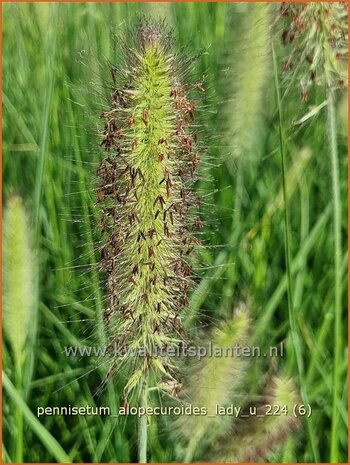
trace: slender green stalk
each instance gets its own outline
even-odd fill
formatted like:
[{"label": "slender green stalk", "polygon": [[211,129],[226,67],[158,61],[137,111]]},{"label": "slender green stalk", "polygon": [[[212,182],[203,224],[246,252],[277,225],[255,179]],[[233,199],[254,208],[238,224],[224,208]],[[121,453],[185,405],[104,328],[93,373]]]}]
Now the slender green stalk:
[{"label": "slender green stalk", "polygon": [[342,322],[341,293],[341,208],[339,178],[338,156],[337,143],[335,105],[333,91],[329,88],[328,93],[327,116],[329,146],[330,150],[331,162],[332,193],[333,203],[333,225],[334,247],[334,312],[335,316],[334,323],[334,357],[333,380],[332,416],[331,439],[331,449],[330,460],[333,464],[339,461],[339,453],[338,449],[339,441],[338,431],[339,415],[338,407],[341,394],[340,390],[341,384],[341,361],[342,339]]},{"label": "slender green stalk", "polygon": [[[286,175],[286,166],[284,142],[283,141],[281,100],[280,93],[277,66],[275,50],[272,43],[272,50],[274,74],[275,88],[278,111],[279,125],[279,135],[282,185],[284,205],[284,225],[285,255],[287,274],[288,290],[287,288],[289,321],[293,345],[297,366],[302,399],[304,404],[309,404],[304,377],[304,364],[302,356],[301,346],[293,299],[293,285],[291,263],[292,265],[291,252],[290,223],[289,218],[287,190]],[[319,462],[319,455],[316,448],[314,432],[310,424],[309,418],[306,423],[315,462]]]},{"label": "slender green stalk", "polygon": [[[147,463],[147,416],[142,414],[139,418],[138,423],[138,463]],[[140,398],[140,406],[147,408],[148,404],[148,386],[146,382],[142,388],[142,392]]]},{"label": "slender green stalk", "polygon": [[[38,233],[40,225],[40,209],[43,189],[45,165],[47,156],[47,146],[49,138],[50,113],[51,111],[52,100],[55,78],[55,74],[53,71],[50,75],[49,83],[46,91],[45,104],[42,120],[42,129],[36,171],[36,180],[33,194],[34,198],[34,207],[36,235],[37,239],[39,237]],[[49,50],[49,56],[47,66],[52,69],[54,63],[56,51],[56,35],[53,31],[53,36],[50,41]],[[51,5],[53,13],[52,14],[56,17],[57,12],[56,5]]]},{"label": "slender green stalk", "polygon": [[40,422],[32,412],[11,382],[5,372],[2,372],[2,380],[4,389],[9,397],[15,404],[22,411],[27,424],[36,435],[42,443],[52,455],[59,463],[71,463],[71,459],[63,449],[59,443]]},{"label": "slender green stalk", "polygon": [[[15,461],[18,463],[23,463],[23,414],[20,406],[16,405],[15,410],[16,437],[15,444]],[[17,363],[15,369],[16,375],[16,388],[19,394],[23,393],[22,392],[22,381],[21,368],[21,364]]]},{"label": "slender green stalk", "polygon": [[2,446],[2,459],[3,463],[8,463],[12,462],[12,461],[7,450],[5,445],[3,443]]},{"label": "slender green stalk", "polygon": [[188,445],[186,450],[186,454],[184,459],[184,463],[188,463],[192,462],[192,460],[199,442],[202,436],[201,432],[199,431],[197,431],[197,433],[193,435]]}]

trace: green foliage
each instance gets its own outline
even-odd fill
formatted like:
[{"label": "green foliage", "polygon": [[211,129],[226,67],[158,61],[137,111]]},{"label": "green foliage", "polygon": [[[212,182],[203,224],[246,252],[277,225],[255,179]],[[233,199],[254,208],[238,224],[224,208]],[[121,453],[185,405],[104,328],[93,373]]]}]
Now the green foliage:
[{"label": "green foliage", "polygon": [[26,420],[31,429],[35,432],[40,441],[45,445],[47,449],[52,455],[59,463],[70,463],[70,459],[57,441],[47,430],[40,422],[28,407],[22,398],[16,390],[4,372],[2,375],[4,389],[16,406],[16,407],[21,409]]},{"label": "green foliage", "polygon": [[[282,32],[282,40],[284,44],[293,44],[291,56],[284,63],[284,71],[289,71],[297,61],[295,75],[299,77],[302,87],[301,97],[303,101],[308,101],[308,89],[315,84],[321,85],[326,99],[324,103],[318,106],[316,111],[311,110],[303,119],[304,121],[317,114],[325,105],[327,109],[327,126],[328,146],[330,155],[333,215],[334,267],[334,346],[332,430],[331,442],[330,461],[336,463],[339,459],[339,451],[338,430],[339,418],[338,405],[340,396],[341,374],[340,364],[342,348],[342,285],[341,281],[342,267],[340,258],[342,246],[341,215],[341,196],[339,184],[339,170],[337,128],[337,119],[335,109],[335,93],[338,88],[342,90],[347,86],[348,30],[348,5],[341,3],[321,3],[298,5],[283,3],[280,9],[281,16],[285,18],[286,29]],[[302,379],[304,370],[303,363],[298,341],[298,333],[293,316],[291,320],[291,330],[298,366],[301,388],[304,402],[308,403],[306,390]],[[294,314],[295,310],[293,302],[291,273],[290,272],[290,258],[288,214],[288,205],[285,210],[286,251],[289,285],[289,311]],[[280,121],[282,171],[283,183],[285,188],[282,132],[281,107],[278,85],[277,86],[277,96]],[[315,438],[308,420],[308,430],[314,453],[315,459],[319,460],[315,445]],[[277,82],[276,69],[276,60],[274,60],[275,74]]]},{"label": "green foliage", "polygon": [[[106,109],[109,96],[109,63],[120,63],[113,35],[150,6],[140,3],[4,3],[3,8],[3,186],[5,205],[13,192],[21,193],[29,216],[37,225],[36,241],[40,252],[40,289],[39,326],[32,352],[36,360],[32,378],[25,386],[32,391],[29,397],[17,390],[17,405],[24,417],[23,458],[25,462],[51,462],[59,458],[49,438],[54,437],[72,462],[132,462],[136,461],[136,420],[132,418],[41,416],[39,430],[32,420],[37,406],[84,405],[108,405],[116,414],[126,379],[118,372],[100,396],[94,396],[105,376],[106,366],[103,360],[69,358],[64,355],[64,346],[92,344],[103,339],[102,323],[95,320],[108,306],[105,287],[97,268],[100,246],[95,226],[99,218],[95,187],[96,169],[103,157],[97,146],[101,142],[99,113]],[[225,102],[232,102],[232,83],[237,76],[234,62],[227,67],[227,57],[241,55],[248,45],[242,41],[240,19],[256,7],[250,3],[178,3],[162,5],[174,28],[174,51],[184,47],[190,57],[201,51],[193,65],[194,83],[204,81],[205,92],[196,117],[196,131],[201,140],[206,139],[211,163],[204,161],[195,188],[204,199],[200,210],[206,247],[201,249],[197,263],[198,285],[190,297],[189,311],[182,317],[196,338],[202,325],[209,326],[209,334],[225,320],[230,321],[233,306],[239,301],[248,301],[252,319],[255,323],[254,343],[264,348],[284,341],[286,349],[283,360],[260,360],[246,373],[246,398],[263,392],[265,374],[279,365],[288,376],[296,379],[297,367],[294,359],[287,310],[287,283],[284,257],[283,214],[278,147],[278,120],[271,80],[266,80],[261,116],[261,128],[256,135],[256,146],[242,170],[239,160],[230,172],[218,162],[232,152],[233,143],[226,132]],[[309,394],[312,411],[310,426],[316,438],[316,451],[323,462],[330,461],[334,351],[335,339],[341,342],[337,367],[337,379],[341,380],[336,398],[338,459],[345,462],[347,457],[346,325],[334,332],[334,255],[332,231],[333,203],[325,118],[309,118],[308,123],[292,124],[325,102],[324,90],[320,85],[310,90],[308,103],[301,101],[299,81],[293,72],[282,80],[281,93],[285,145],[287,150],[287,195],[290,213],[291,247],[291,267],[301,351],[305,368],[304,386]],[[346,235],[347,227],[347,140],[343,133],[347,112],[335,93],[335,108],[342,122],[338,137],[341,249],[339,255],[341,288],[346,289],[347,275]],[[172,429],[172,418],[161,418],[149,425],[149,450],[153,463],[175,461],[177,443],[165,432]],[[272,462],[313,462],[314,452],[303,427],[266,459]],[[3,409],[4,459],[16,462],[13,446],[16,436],[16,422],[13,418],[13,396],[4,388]],[[3,352],[3,369],[10,380],[15,379],[9,349],[6,343]],[[282,68],[287,49],[278,45],[278,36],[275,40],[277,61]],[[340,306],[342,319],[346,320],[346,303],[343,291]],[[235,447],[234,436],[222,438],[224,447]],[[163,15],[154,4],[152,16]]]}]

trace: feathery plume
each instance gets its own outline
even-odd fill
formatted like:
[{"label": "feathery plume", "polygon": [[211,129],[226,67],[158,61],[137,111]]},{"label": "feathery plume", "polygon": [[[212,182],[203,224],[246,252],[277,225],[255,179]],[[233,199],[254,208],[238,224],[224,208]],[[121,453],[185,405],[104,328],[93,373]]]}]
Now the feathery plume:
[{"label": "feathery plume", "polygon": [[257,408],[257,414],[262,416],[253,416],[247,420],[242,421],[240,432],[234,436],[232,442],[220,445],[220,452],[209,458],[212,462],[228,462],[241,463],[264,462],[269,452],[276,450],[287,438],[290,433],[298,428],[300,422],[298,416],[294,416],[294,406],[298,404],[299,399],[294,384],[292,380],[284,377],[279,378],[275,376],[266,392],[266,400],[265,404]]},{"label": "feathery plume", "polygon": [[325,85],[331,89],[344,88],[347,84],[348,34],[348,2],[320,2],[294,3],[282,2],[280,9],[280,16],[284,26],[281,37],[283,44],[290,48],[289,57],[283,62],[283,71],[296,73],[301,83],[301,97],[303,101],[307,101],[309,88],[314,84]]},{"label": "feathery plume", "polygon": [[124,65],[111,68],[113,83],[110,109],[101,115],[105,123],[102,145],[108,154],[98,168],[99,187],[97,191],[98,201],[101,211],[100,227],[104,244],[101,248],[101,269],[106,273],[109,305],[104,314],[109,340],[143,356],[124,360],[133,364],[125,390],[126,395],[141,385],[145,377],[153,371],[157,383],[161,376],[174,376],[170,358],[155,356],[155,350],[173,347],[184,338],[179,314],[187,304],[187,294],[192,284],[192,269],[187,259],[197,242],[192,231],[203,225],[198,217],[191,220],[190,210],[198,199],[191,190],[200,158],[193,136],[192,125],[196,105],[187,96],[192,86],[184,83],[189,64],[172,52],[170,37],[163,23],[152,22],[142,19],[134,34],[123,40]]},{"label": "feathery plume", "polygon": [[235,355],[234,351],[226,353],[230,348],[247,345],[249,336],[250,320],[249,314],[245,307],[241,306],[236,311],[232,320],[223,322],[219,327],[214,329],[211,335],[210,340],[214,349],[218,349],[223,352],[223,357],[205,357],[195,366],[190,368],[191,373],[188,379],[188,386],[184,388],[183,396],[193,404],[207,409],[207,415],[201,416],[180,417],[173,426],[176,437],[182,437],[188,444],[186,462],[191,460],[199,440],[201,445],[215,442],[218,436],[225,434],[230,428],[230,418],[216,415],[216,405],[225,406],[230,404],[241,388],[248,362],[243,358]]},{"label": "feathery plume", "polygon": [[27,340],[32,328],[36,298],[37,297],[35,289],[36,281],[35,266],[36,258],[32,249],[30,230],[29,224],[24,206],[21,198],[17,195],[11,197],[8,202],[4,213],[3,226],[3,322],[5,335],[10,343],[13,351],[17,370],[20,370],[25,358],[25,349]]}]

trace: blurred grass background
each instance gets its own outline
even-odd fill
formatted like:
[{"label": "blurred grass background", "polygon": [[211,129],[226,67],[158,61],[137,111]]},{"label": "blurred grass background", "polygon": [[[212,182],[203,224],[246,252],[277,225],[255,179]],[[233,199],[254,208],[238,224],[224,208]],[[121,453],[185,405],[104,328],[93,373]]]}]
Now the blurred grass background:
[{"label": "blurred grass background", "polygon": [[[26,370],[25,388],[21,396],[10,390],[14,372],[10,347],[5,342],[3,352],[5,394],[3,406],[4,461],[14,461],[15,405],[22,411],[24,418],[24,461],[125,462],[136,460],[136,424],[132,418],[120,425],[115,420],[96,417],[42,417],[39,424],[34,417],[37,406],[82,405],[109,405],[116,410],[120,402],[121,382],[110,383],[102,398],[93,397],[103,378],[103,370],[96,370],[92,360],[67,358],[62,350],[65,345],[83,345],[95,340],[95,317],[104,306],[103,291],[96,268],[88,265],[99,260],[95,250],[93,176],[102,154],[97,133],[101,126],[98,114],[106,103],[106,83],[109,79],[108,61],[115,63],[114,34],[141,11],[163,18],[173,27],[176,46],[191,55],[201,52],[195,61],[193,72],[199,82],[204,75],[206,91],[197,117],[213,164],[209,171],[213,181],[199,186],[214,207],[204,207],[206,242],[210,245],[200,259],[206,268],[200,274],[198,288],[192,297],[190,311],[196,324],[208,324],[230,316],[234,305],[242,300],[248,303],[255,325],[255,342],[265,348],[285,340],[286,356],[276,364],[264,359],[254,365],[245,391],[255,393],[264,383],[264,374],[282,369],[288,374],[297,378],[297,369],[291,345],[287,304],[287,278],[285,274],[283,208],[279,159],[278,121],[269,48],[261,41],[255,46],[253,22],[254,4],[176,3],[172,4],[112,3],[29,4],[4,3],[3,8],[3,179],[4,204],[13,192],[22,196],[31,220],[40,268],[40,297],[36,336],[26,348],[34,360],[33,369]],[[287,156],[287,173],[292,239],[291,245],[295,308],[306,375],[304,381],[313,412],[309,425],[314,441],[313,448],[305,427],[287,441],[281,450],[269,458],[271,462],[329,461],[332,388],[334,317],[333,260],[330,165],[327,146],[324,113],[297,127],[292,123],[307,113],[309,107],[300,100],[300,90],[297,82],[283,98]],[[343,240],[346,244],[347,178],[347,97],[343,95],[337,101]],[[151,462],[176,461],[175,447],[166,433],[167,419],[152,425],[150,436]],[[343,394],[338,407],[340,416],[339,427],[340,461],[347,461],[347,376],[346,327],[344,323],[342,364],[339,368],[343,382]],[[347,257],[344,244],[342,267],[344,322],[346,318]],[[324,98],[321,90],[314,90],[310,105],[320,104]],[[278,59],[282,64],[284,51],[276,41]],[[282,95],[290,83],[282,81]],[[244,132],[244,140],[236,135],[238,129]],[[272,19],[278,12],[272,7]]]}]

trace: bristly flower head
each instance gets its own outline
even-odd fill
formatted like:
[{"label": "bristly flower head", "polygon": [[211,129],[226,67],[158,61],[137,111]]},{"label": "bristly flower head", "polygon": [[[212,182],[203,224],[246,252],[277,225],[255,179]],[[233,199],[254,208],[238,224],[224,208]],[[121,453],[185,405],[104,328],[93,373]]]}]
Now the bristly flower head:
[{"label": "bristly flower head", "polygon": [[150,23],[143,19],[134,33],[125,37],[123,41],[124,65],[111,68],[113,83],[109,110],[102,114],[105,124],[102,144],[108,154],[97,170],[99,185],[97,193],[101,214],[100,225],[103,241],[101,249],[101,269],[106,273],[108,301],[104,316],[110,343],[143,355],[124,359],[133,367],[125,389],[127,395],[151,372],[159,382],[162,376],[173,377],[170,359],[155,356],[155,350],[173,347],[183,339],[179,314],[187,304],[187,294],[192,282],[192,270],[187,259],[197,242],[192,230],[202,225],[198,217],[190,220],[190,209],[199,199],[191,191],[191,182],[195,179],[199,156],[191,130],[195,105],[186,96],[192,86],[182,83],[187,65],[172,53],[168,33],[162,23]]},{"label": "bristly flower head", "polygon": [[307,100],[309,87],[313,84],[325,85],[331,89],[347,87],[348,32],[348,2],[318,2],[294,3],[282,2],[280,9],[280,16],[284,23],[284,27],[281,38],[284,45],[292,47],[289,58],[285,60],[282,70],[296,72],[300,79],[302,90],[302,99]]},{"label": "bristly flower head", "polygon": [[[278,449],[286,441],[290,434],[295,433],[299,428],[302,415],[298,409],[302,406],[294,384],[293,380],[285,377],[274,377],[271,381],[264,395],[265,401],[263,405],[257,405],[257,415],[250,415],[240,423],[240,432],[236,433],[232,440],[228,441],[228,438],[222,441],[215,454],[209,457],[211,462],[225,463],[253,463],[265,461],[270,453]],[[270,411],[271,405],[278,414],[272,414]]]},{"label": "bristly flower head", "polygon": [[35,319],[36,301],[36,256],[32,249],[31,239],[31,231],[25,208],[22,199],[17,195],[13,195],[9,200],[4,212],[3,243],[3,315],[4,333],[12,347],[16,368],[21,371],[27,353],[28,342]]}]

